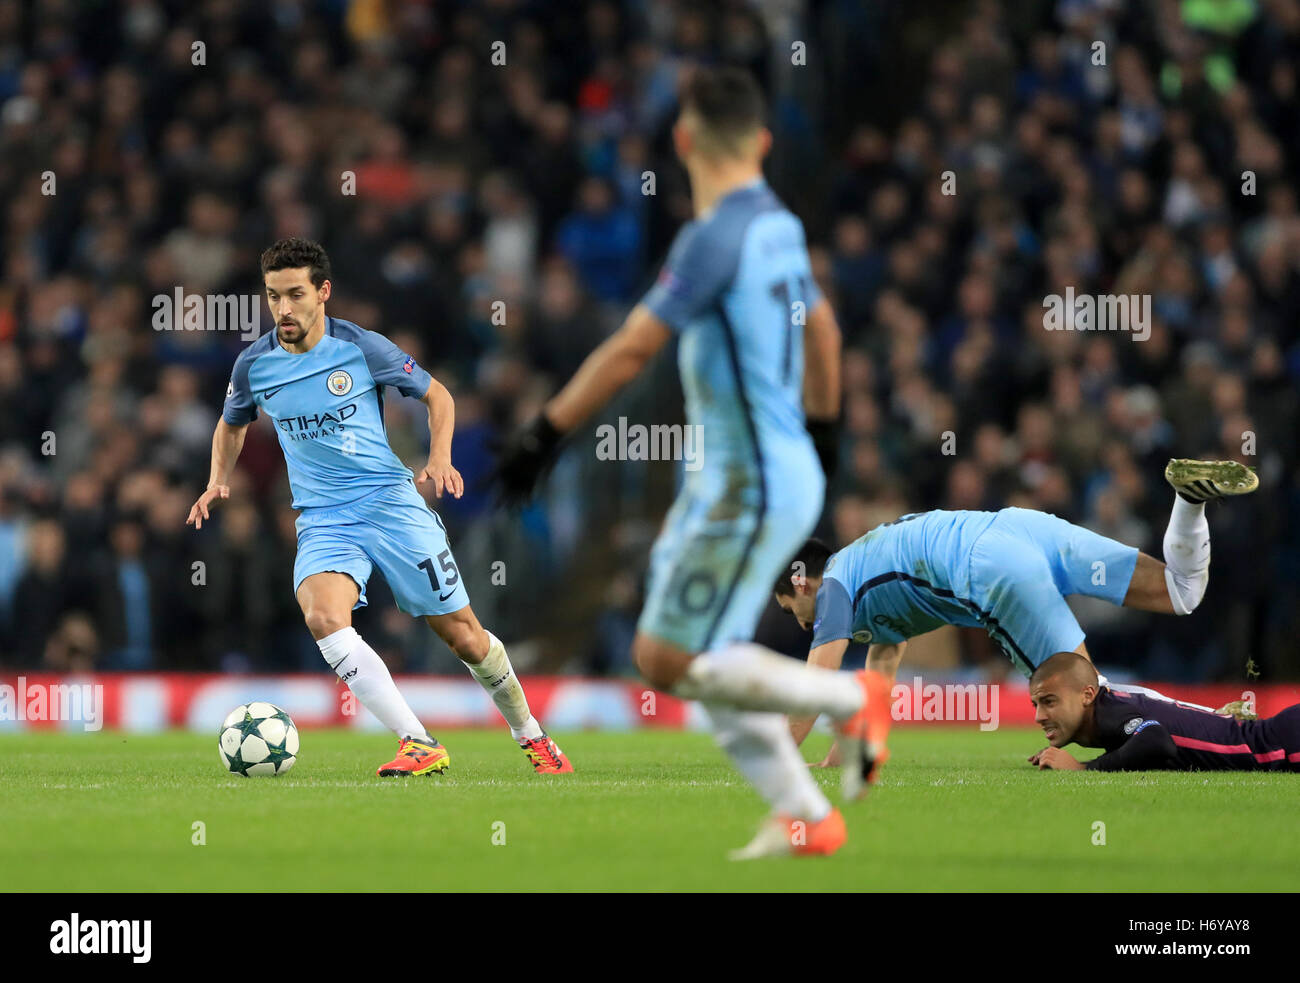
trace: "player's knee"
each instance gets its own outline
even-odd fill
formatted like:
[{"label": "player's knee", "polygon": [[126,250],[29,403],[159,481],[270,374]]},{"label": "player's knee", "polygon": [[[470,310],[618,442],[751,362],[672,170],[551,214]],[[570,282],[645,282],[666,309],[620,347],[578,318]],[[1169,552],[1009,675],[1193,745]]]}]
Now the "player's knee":
[{"label": "player's knee", "polygon": [[486,631],[476,622],[445,617],[438,619],[430,618],[429,623],[444,642],[462,662],[469,664],[479,664],[487,654],[489,643]]},{"label": "player's knee", "polygon": [[662,688],[656,679],[656,664],[654,653],[639,644],[634,644],[633,655],[633,660],[643,680],[656,687]]},{"label": "player's knee", "polygon": [[304,610],[304,619],[309,631],[316,640],[324,638],[350,625],[350,614],[323,607],[313,607]]},{"label": "player's knee", "polygon": [[468,625],[454,629],[447,643],[460,660],[469,664],[478,664],[485,658],[489,644],[486,633],[482,628],[472,628]]},{"label": "player's knee", "polygon": [[683,659],[679,654],[652,644],[644,644],[639,642],[634,644],[634,660],[644,680],[659,690],[669,690],[680,680],[689,664],[689,658]]}]

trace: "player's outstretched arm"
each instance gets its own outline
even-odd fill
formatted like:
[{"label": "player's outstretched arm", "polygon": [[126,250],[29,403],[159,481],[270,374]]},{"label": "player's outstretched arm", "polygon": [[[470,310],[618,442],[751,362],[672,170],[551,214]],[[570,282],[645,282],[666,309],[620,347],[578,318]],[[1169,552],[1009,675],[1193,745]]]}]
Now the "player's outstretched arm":
[{"label": "player's outstretched arm", "polygon": [[201,529],[203,520],[210,518],[209,508],[218,499],[229,498],[228,482],[245,440],[247,424],[234,426],[219,418],[213,437],[210,476],[207,488],[191,508],[185,524]]},{"label": "player's outstretched arm", "polygon": [[449,391],[435,379],[431,379],[429,387],[420,399],[428,407],[428,423],[430,434],[430,449],[428,462],[416,478],[417,485],[432,480],[435,495],[441,497],[445,489],[458,499],[464,492],[463,478],[451,464],[451,445],[454,428],[454,400]]},{"label": "player's outstretched arm", "polygon": [[[843,658],[848,646],[848,639],[837,639],[815,647],[810,650],[807,664],[831,670],[837,670],[841,667]],[[817,715],[789,718],[789,726],[796,745],[801,745],[816,722]]]},{"label": "player's outstretched arm", "polygon": [[544,415],[562,435],[571,431],[604,406],[625,386],[640,374],[644,367],[662,348],[671,336],[671,329],[643,304],[638,304],[629,314],[620,329],[599,345],[586,359],[570,381],[544,408]]},{"label": "player's outstretched arm", "polygon": [[809,312],[804,329],[805,372],[803,398],[808,431],[812,437],[826,477],[831,478],[838,463],[838,425],[841,403],[841,333],[833,311],[828,301],[824,297]]},{"label": "player's outstretched arm", "polygon": [[671,335],[671,329],[644,304],[638,304],[629,314],[622,326],[591,353],[563,389],[545,405],[539,416],[507,445],[500,458],[493,476],[502,486],[504,500],[516,503],[529,497],[538,479],[552,462],[562,438],[602,407],[643,370],[646,364],[660,351]]},{"label": "player's outstretched arm", "polygon": [[822,298],[808,314],[804,330],[805,352],[804,401],[805,412],[810,419],[828,420],[837,418],[840,412],[841,394],[841,333],[832,308],[826,299]]},{"label": "player's outstretched arm", "polygon": [[1163,770],[1183,768],[1175,742],[1164,726],[1155,720],[1145,720],[1121,746],[1083,764],[1083,768],[1089,770],[1110,771]]},{"label": "player's outstretched arm", "polygon": [[1177,746],[1164,726],[1154,720],[1147,720],[1120,746],[1086,762],[1080,761],[1061,748],[1049,747],[1030,758],[1030,763],[1041,769],[1062,770],[1130,771],[1182,769],[1184,766],[1178,757]]}]

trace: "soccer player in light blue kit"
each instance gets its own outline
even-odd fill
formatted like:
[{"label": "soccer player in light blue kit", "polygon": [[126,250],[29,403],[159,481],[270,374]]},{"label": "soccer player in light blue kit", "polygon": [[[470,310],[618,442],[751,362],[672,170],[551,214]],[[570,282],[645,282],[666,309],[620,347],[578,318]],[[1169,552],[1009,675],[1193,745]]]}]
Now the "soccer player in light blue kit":
[{"label": "soccer player in light blue kit", "polygon": [[[908,639],[947,624],[984,628],[1025,676],[1056,653],[1073,652],[1089,658],[1082,630],[1064,598],[1083,594],[1135,609],[1186,616],[1199,605],[1208,585],[1210,546],[1205,501],[1254,491],[1259,478],[1241,463],[1177,459],[1169,462],[1165,475],[1176,494],[1163,545],[1165,562],[1048,513],[1018,508],[997,511],[934,511],[907,515],[879,526],[837,552],[815,540],[807,542],[775,584],[777,602],[813,634],[808,661],[817,666],[839,668],[850,640],[868,643],[868,665],[893,680]],[[792,736],[801,743],[817,719],[814,715],[791,719]],[[1149,689],[1111,685],[1112,689],[1162,696]]]},{"label": "soccer player in light blue kit", "polygon": [[762,179],[761,163],[772,138],[763,124],[763,100],[752,78],[737,69],[698,70],[688,83],[672,138],[690,179],[696,218],[680,231],[657,283],[500,458],[497,473],[507,500],[525,500],[556,452],[562,436],[578,427],[635,377],[675,334],[688,424],[702,427],[703,463],[687,475],[652,552],[648,594],[634,643],[634,659],[649,683],[679,696],[703,701],[717,740],[775,813],[737,858],[782,854],[831,853],[846,839],[843,820],[808,774],[781,714],[825,712],[840,722],[851,750],[844,773],[846,794],[856,798],[884,758],[889,719],[887,682],[878,674],[842,675],[800,664],[751,642],[775,577],[813,528],[822,510],[825,481],[804,417],[832,421],[839,412],[839,335],[832,311],[814,284],[801,225]]},{"label": "soccer player in light blue kit", "polygon": [[425,401],[429,412],[430,456],[416,483],[431,482],[435,495],[464,493],[462,478],[450,462],[455,407],[447,390],[385,337],[324,313],[332,289],[328,256],[318,243],[291,237],[275,243],[261,257],[261,270],[276,329],[261,336],[237,357],[214,438],[209,486],[190,511],[187,523],[200,528],[214,503],[229,496],[228,482],[249,425],[261,410],[272,419],[286,459],[294,509],[301,509],[293,585],[306,622],[325,660],[365,706],[401,739],[396,759],[378,768],[379,776],[424,775],[446,771],[449,754],[425,729],[401,695],[382,660],[351,626],[351,611],[366,604],[365,586],[374,567],[380,568],[401,610],[424,618],[489,693],[537,773],[572,772],[572,766],[534,718],[502,643],[480,625],[472,610],[440,517],[427,506],[404,466],[388,445],[383,416],[383,388]]}]

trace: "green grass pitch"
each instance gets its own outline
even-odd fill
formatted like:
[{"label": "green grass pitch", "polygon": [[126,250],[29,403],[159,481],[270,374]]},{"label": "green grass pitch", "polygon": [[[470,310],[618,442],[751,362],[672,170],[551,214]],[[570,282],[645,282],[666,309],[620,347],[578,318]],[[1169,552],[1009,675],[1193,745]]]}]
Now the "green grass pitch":
[{"label": "green grass pitch", "polygon": [[[504,732],[439,731],[453,758],[447,776],[381,781],[373,771],[395,748],[387,737],[333,731],[304,731],[301,756],[291,774],[276,779],[244,779],[222,772],[214,737],[180,733],[155,736],[53,734],[0,736],[0,885],[6,891],[789,891],[1277,891],[1294,889],[1300,842],[1277,824],[1300,808],[1300,775],[1263,773],[1125,774],[1039,773],[1024,758],[1042,745],[1035,731],[901,727],[892,736],[893,760],[868,800],[845,807],[850,841],[835,857],[730,863],[724,853],[748,841],[763,813],[760,801],[703,734],[659,732],[558,734],[578,771],[572,776],[535,776]],[[817,776],[837,801],[837,773],[823,770]],[[828,740],[814,735],[806,752],[822,754]],[[193,845],[195,822],[203,822],[206,845]],[[1105,823],[1105,845],[1094,845],[1096,822]]]}]

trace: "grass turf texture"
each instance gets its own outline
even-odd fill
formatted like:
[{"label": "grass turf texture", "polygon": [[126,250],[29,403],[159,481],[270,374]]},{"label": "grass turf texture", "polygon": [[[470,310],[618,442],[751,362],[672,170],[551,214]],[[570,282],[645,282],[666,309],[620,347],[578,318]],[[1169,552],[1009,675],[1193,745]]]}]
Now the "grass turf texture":
[{"label": "grass turf texture", "polygon": [[[306,730],[297,766],[283,778],[244,779],[221,771],[213,737],[190,734],[4,735],[0,742],[0,887],[8,891],[480,891],[611,890],[1150,891],[1291,890],[1300,860],[1300,840],[1279,834],[1277,821],[1300,807],[1300,776],[1285,773],[1099,774],[1037,772],[1024,759],[1042,745],[1035,731],[904,727],[895,730],[892,762],[868,800],[844,808],[851,839],[835,857],[729,863],[724,853],[748,841],[763,813],[760,801],[704,735],[683,733],[561,734],[559,740],[579,771],[572,776],[536,776],[504,732],[439,732],[453,759],[448,775],[381,781],[373,772],[394,750],[387,737]],[[818,770],[817,777],[837,801],[837,770]],[[206,824],[206,846],[191,845],[195,821]],[[1093,822],[1105,822],[1106,846],[1093,845]],[[505,823],[505,846],[492,844],[495,822]],[[808,755],[824,753],[826,738],[813,736]]]}]

